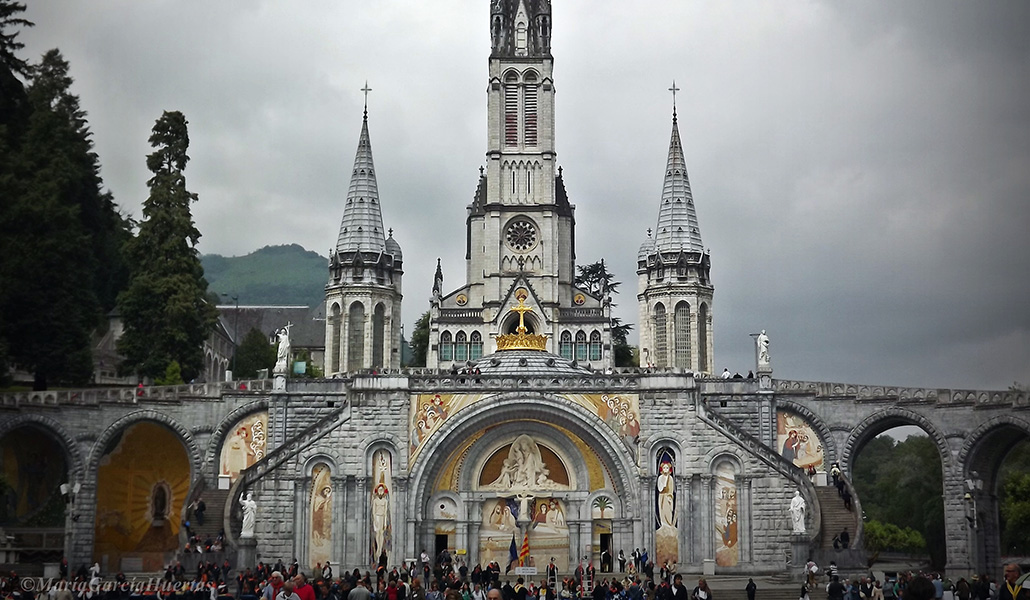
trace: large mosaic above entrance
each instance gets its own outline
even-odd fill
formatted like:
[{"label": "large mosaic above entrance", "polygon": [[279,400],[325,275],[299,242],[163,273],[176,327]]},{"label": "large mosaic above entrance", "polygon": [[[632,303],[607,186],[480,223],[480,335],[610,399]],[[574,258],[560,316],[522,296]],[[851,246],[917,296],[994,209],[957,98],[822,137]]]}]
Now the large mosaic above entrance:
[{"label": "large mosaic above entrance", "polygon": [[[410,444],[409,449],[409,464],[413,463],[431,436],[451,417],[462,409],[495,395],[471,394],[414,394],[411,398],[409,413]],[[640,423],[639,400],[637,394],[605,394],[565,394],[558,397],[571,401],[586,409],[599,418],[631,448],[637,444],[640,432]]]}]

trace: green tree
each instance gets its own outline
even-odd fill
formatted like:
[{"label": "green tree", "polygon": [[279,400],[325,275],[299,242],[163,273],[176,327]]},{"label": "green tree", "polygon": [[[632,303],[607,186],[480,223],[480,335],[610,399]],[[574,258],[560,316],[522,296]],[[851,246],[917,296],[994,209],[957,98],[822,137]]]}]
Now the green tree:
[{"label": "green tree", "polygon": [[[599,297],[617,294],[621,282],[615,281],[614,276],[607,268],[603,259],[593,263],[577,266],[576,286],[589,292],[593,295]],[[633,324],[623,324],[621,318],[612,316],[611,321],[611,332],[615,366],[634,366],[634,354],[633,349],[628,343],[628,335],[632,328]],[[618,305],[612,303],[613,308]]]},{"label": "green tree", "polygon": [[0,177],[4,177],[5,166],[10,164],[9,157],[4,155],[5,148],[17,148],[16,140],[20,137],[28,118],[27,96],[23,82],[31,74],[31,67],[26,61],[18,56],[18,52],[25,46],[17,40],[21,28],[33,27],[33,23],[19,16],[27,9],[24,4],[7,0],[0,0],[0,159]]},{"label": "green tree", "polygon": [[27,77],[31,71],[29,63],[18,56],[17,52],[25,46],[16,40],[19,33],[18,28],[35,26],[34,24],[20,16],[26,9],[26,5],[9,0],[0,0],[0,66],[12,73]]},{"label": "green tree", "polygon": [[411,336],[410,345],[413,351],[413,357],[409,366],[424,367],[426,364],[426,360],[428,352],[430,328],[430,312],[426,311],[420,317],[416,323]]},{"label": "green tree", "polygon": [[155,384],[160,385],[181,385],[185,383],[182,377],[181,368],[177,361],[173,360],[167,366],[164,374],[155,380]]},{"label": "green tree", "polygon": [[233,376],[237,379],[247,379],[256,377],[259,370],[266,369],[271,373],[276,361],[276,348],[265,334],[256,328],[252,328],[241,341],[236,353],[236,371]]},{"label": "green tree", "polygon": [[[1013,555],[1024,555],[1030,552],[1030,469],[1019,472],[1002,473],[1000,512],[1002,523],[1002,550],[1004,554]],[[1024,452],[1029,444],[1023,442]]]},{"label": "green tree", "polygon": [[29,118],[17,143],[17,151],[8,146],[0,191],[6,201],[0,213],[0,279],[6,283],[0,291],[0,314],[4,315],[0,337],[6,339],[11,362],[34,374],[34,389],[46,389],[50,383],[84,384],[92,377],[91,333],[100,322],[103,311],[111,308],[119,282],[120,246],[127,234],[125,220],[119,215],[110,194],[103,191],[97,156],[93,151],[89,128],[77,97],[70,93],[69,65],[56,50],[51,50],[44,55],[28,89]]},{"label": "green tree", "polygon": [[191,380],[201,373],[203,365],[202,343],[210,334],[217,318],[217,309],[207,299],[207,285],[196,247],[201,234],[193,222],[190,205],[197,200],[197,195],[188,191],[183,171],[189,159],[187,152],[189,141],[186,120],[182,113],[165,111],[156,123],[148,142],[157,150],[147,156],[147,166],[154,176],[147,182],[150,192],[143,206],[144,219],[140,224],[138,235],[129,242],[128,249],[132,270],[129,286],[118,298],[119,309],[126,329],[117,346],[125,358],[122,367],[125,372],[133,371],[142,376],[158,377],[173,360],[180,363],[184,380]]},{"label": "green tree", "polygon": [[[927,552],[935,568],[943,568],[946,561],[944,537],[943,498],[941,494],[943,487],[942,470],[938,448],[927,436],[910,436],[899,443],[888,435],[882,434],[867,443],[856,458],[853,470],[853,482],[868,520],[880,522],[884,527],[896,527],[900,534],[889,529],[891,542],[884,549],[918,552]],[[906,531],[918,534],[917,539]],[[871,548],[866,537],[867,548]]]}]

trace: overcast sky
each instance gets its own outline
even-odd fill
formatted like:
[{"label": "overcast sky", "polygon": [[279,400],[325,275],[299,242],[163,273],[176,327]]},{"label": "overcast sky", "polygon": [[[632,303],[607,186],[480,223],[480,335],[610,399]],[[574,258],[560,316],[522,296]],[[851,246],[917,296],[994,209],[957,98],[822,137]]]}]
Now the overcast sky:
[{"label": "overcast sky", "polygon": [[[837,2],[553,0],[557,151],[570,197],[577,208],[577,257],[581,265],[604,257],[622,284],[617,313],[630,323],[637,322],[635,255],[657,215],[671,124],[671,81],[678,84],[679,122],[703,240],[711,250],[716,368],[744,372],[753,367],[752,331],[768,329],[775,377],[879,384],[996,389],[1030,381],[1030,3],[946,1]],[[266,245],[296,243],[325,255],[335,243],[361,122],[362,86],[369,81],[369,124],[386,228],[392,228],[405,253],[404,320],[408,332],[428,304],[436,258],[442,257],[446,290],[464,284],[464,219],[486,150],[488,0],[263,2],[48,0],[29,2],[25,56],[35,60],[50,47],[63,51],[94,134],[106,184],[124,211],[138,216],[145,196],[147,137],[162,110],[181,110],[190,122],[189,188],[201,197],[194,209],[203,253],[242,255]]]}]

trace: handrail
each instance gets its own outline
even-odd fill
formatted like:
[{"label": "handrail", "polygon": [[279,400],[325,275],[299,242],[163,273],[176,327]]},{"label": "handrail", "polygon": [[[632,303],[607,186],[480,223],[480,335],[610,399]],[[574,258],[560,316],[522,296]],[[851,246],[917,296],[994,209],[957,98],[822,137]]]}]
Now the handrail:
[{"label": "handrail", "polygon": [[227,496],[223,519],[223,527],[226,533],[226,541],[233,546],[237,546],[237,540],[232,530],[232,514],[239,501],[244,489],[248,488],[266,475],[321,439],[341,424],[349,420],[351,404],[347,399],[343,404],[301,431],[249,467],[243,470],[232,485]]}]

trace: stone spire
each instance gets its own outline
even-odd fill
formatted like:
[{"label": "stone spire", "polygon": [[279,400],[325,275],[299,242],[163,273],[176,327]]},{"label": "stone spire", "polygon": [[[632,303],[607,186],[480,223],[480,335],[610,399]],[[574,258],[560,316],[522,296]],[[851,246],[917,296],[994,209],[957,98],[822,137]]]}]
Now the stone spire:
[{"label": "stone spire", "polygon": [[366,106],[359,141],[348,191],[337,246],[337,252],[382,252],[386,250],[386,243],[368,128],[368,115]]},{"label": "stone spire", "polygon": [[654,242],[656,249],[661,252],[681,251],[701,253],[703,248],[684,157],[674,104],[672,131],[660,208]]},{"label": "stone spire", "polygon": [[492,57],[550,57],[551,41],[551,7],[550,0],[491,0],[491,35]]}]

